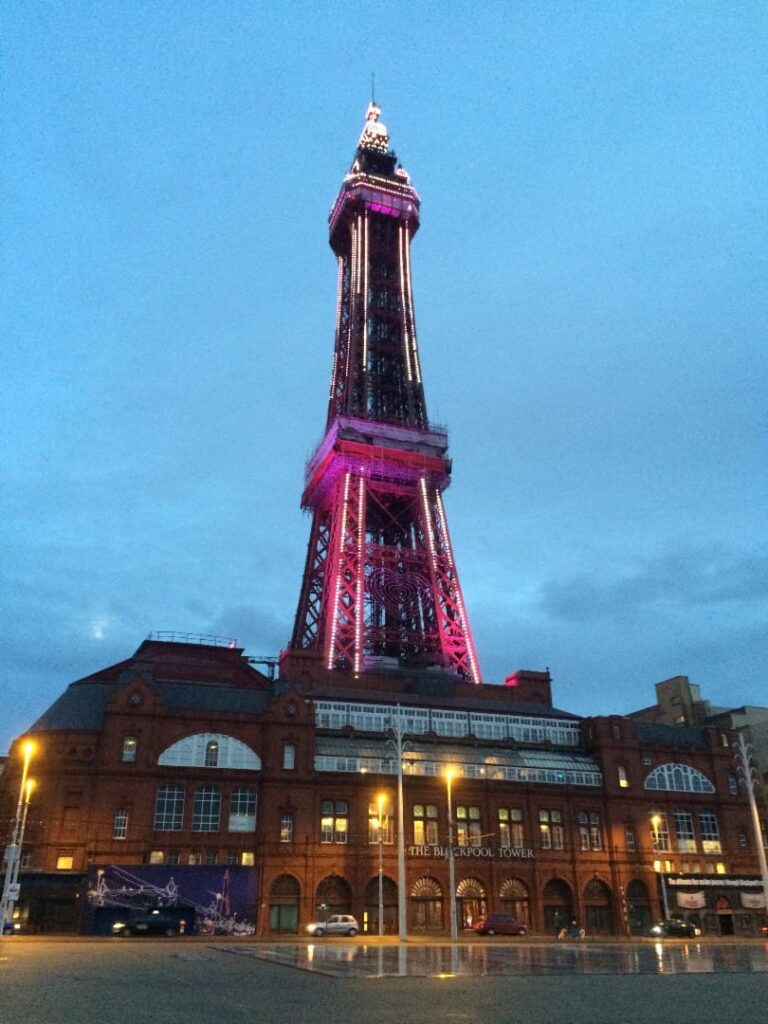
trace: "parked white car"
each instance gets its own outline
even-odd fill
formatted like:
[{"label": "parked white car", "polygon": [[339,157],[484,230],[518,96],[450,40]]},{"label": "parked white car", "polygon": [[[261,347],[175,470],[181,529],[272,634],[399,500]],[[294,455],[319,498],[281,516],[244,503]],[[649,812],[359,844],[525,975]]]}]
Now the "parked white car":
[{"label": "parked white car", "polygon": [[345,935],[352,936],[357,935],[360,929],[356,918],[350,915],[331,915],[327,920],[323,921],[311,922],[305,927],[308,934],[318,937],[328,934]]}]

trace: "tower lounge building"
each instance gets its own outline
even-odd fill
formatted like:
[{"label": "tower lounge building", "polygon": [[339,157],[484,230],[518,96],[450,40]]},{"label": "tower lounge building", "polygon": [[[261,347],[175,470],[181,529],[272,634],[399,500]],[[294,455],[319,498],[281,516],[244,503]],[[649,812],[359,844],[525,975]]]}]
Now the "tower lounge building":
[{"label": "tower lounge building", "polygon": [[364,932],[449,933],[453,904],[461,932],[490,912],[509,914],[532,933],[549,934],[574,916],[589,934],[639,934],[656,918],[675,914],[712,934],[756,934],[763,914],[754,832],[726,730],[636,720],[615,715],[586,718],[553,706],[549,671],[517,670],[498,685],[482,681],[442,499],[451,473],[446,431],[429,421],[417,345],[410,246],[419,226],[419,197],[393,153],[377,107],[371,103],[353,161],[330,213],[330,241],[338,269],[335,339],[325,434],[307,466],[301,506],[312,514],[306,563],[290,645],[269,664],[252,659],[229,639],[153,634],[128,658],[71,684],[14,745],[0,783],[0,845],[9,842],[20,783],[22,742],[34,739],[35,793],[26,811],[15,918],[30,931],[106,931],[132,908],[163,904],[199,930],[292,934],[334,912],[355,915]]}]

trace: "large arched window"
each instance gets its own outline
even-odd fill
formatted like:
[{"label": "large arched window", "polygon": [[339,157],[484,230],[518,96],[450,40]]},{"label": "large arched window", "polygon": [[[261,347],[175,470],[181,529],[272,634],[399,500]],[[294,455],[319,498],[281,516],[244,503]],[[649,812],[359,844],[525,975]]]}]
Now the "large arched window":
[{"label": "large arched window", "polygon": [[644,786],[646,790],[684,792],[715,793],[715,787],[705,775],[688,765],[677,763],[668,763],[661,765],[648,774],[645,780]]},{"label": "large arched window", "polygon": [[168,766],[201,767],[251,770],[256,771],[261,769],[261,760],[255,752],[243,742],[231,736],[220,734],[201,733],[185,737],[164,750],[158,758],[158,764]]}]

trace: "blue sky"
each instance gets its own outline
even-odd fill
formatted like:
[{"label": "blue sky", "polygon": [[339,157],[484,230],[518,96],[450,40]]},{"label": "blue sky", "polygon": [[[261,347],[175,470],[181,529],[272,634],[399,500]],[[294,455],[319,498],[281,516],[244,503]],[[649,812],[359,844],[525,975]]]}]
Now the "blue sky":
[{"label": "blue sky", "polygon": [[768,564],[766,544],[766,53],[768,10],[763,3],[173,3],[8,2],[3,6],[5,120],[1,207],[4,248],[0,527],[3,536],[0,751],[74,679],[130,655],[151,630],[170,629],[236,636],[252,655],[275,654],[290,638],[310,523],[298,509],[304,462],[322,433],[333,342],[336,265],[327,246],[327,215],[362,128],[372,74],[393,145],[422,197],[422,226],[413,249],[417,323],[430,416],[449,425],[455,474],[445,504],[485,680],[496,683],[517,667],[552,669],[556,705],[581,714],[620,713],[653,702],[653,683],[677,673],[689,675],[715,704],[766,703]]}]

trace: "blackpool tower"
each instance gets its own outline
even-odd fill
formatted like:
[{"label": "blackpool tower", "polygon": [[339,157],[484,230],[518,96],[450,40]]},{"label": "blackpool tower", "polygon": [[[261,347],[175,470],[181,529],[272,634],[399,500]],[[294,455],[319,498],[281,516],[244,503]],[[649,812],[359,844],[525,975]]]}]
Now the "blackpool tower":
[{"label": "blackpool tower", "polygon": [[288,659],[307,655],[329,670],[358,672],[438,666],[478,684],[480,673],[450,540],[442,495],[450,480],[447,431],[429,423],[420,366],[413,305],[410,246],[419,225],[419,197],[393,151],[377,105],[370,103],[353,163],[329,215],[330,244],[339,264],[335,342],[325,437],[307,464],[302,507],[312,512],[312,526],[304,575]]}]

